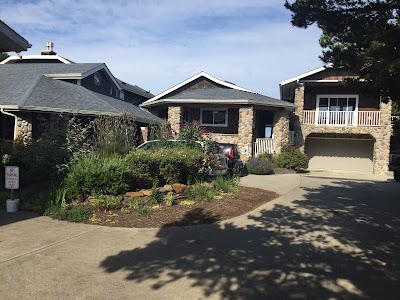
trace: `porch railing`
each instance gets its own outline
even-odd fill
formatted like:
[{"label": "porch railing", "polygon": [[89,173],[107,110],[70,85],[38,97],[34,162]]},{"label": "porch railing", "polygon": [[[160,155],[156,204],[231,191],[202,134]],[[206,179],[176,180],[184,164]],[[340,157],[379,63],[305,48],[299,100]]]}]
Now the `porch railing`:
[{"label": "porch railing", "polygon": [[303,124],[308,125],[320,125],[343,126],[380,126],[380,111],[357,111],[359,112],[351,111],[321,111],[317,112],[312,110],[307,110],[303,112]]},{"label": "porch railing", "polygon": [[255,157],[256,156],[259,154],[264,153],[273,154],[275,149],[274,146],[274,139],[272,138],[257,138],[255,143],[254,144],[253,148],[254,146],[253,152]]}]

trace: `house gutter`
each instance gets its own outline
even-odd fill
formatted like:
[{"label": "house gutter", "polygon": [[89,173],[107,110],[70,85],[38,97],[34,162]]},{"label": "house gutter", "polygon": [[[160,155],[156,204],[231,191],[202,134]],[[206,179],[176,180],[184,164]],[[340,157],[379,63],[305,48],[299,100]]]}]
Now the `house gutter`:
[{"label": "house gutter", "polygon": [[18,117],[15,115],[9,112],[7,112],[3,109],[5,108],[0,108],[0,112],[5,115],[7,115],[13,117],[14,117],[15,122],[14,123],[14,135],[13,139],[14,141],[16,140],[17,130],[17,123]]}]

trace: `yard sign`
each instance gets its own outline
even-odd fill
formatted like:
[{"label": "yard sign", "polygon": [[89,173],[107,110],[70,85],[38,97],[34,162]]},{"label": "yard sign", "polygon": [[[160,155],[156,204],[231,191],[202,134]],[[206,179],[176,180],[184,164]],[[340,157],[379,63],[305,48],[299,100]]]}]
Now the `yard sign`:
[{"label": "yard sign", "polygon": [[19,167],[15,166],[6,166],[5,171],[5,188],[8,189],[14,190],[19,188]]}]

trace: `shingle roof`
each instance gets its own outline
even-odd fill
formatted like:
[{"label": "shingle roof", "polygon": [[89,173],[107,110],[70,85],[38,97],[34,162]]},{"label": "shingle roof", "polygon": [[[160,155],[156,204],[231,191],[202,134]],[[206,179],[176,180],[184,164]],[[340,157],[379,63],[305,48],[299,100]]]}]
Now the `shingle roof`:
[{"label": "shingle roof", "polygon": [[[124,113],[131,113],[139,122],[150,123],[160,122],[160,119],[147,111],[132,104],[91,91],[79,85],[74,84],[46,77],[41,74],[62,74],[62,71],[69,73],[84,73],[100,64],[76,64],[70,65],[56,64],[30,64],[22,67],[14,65],[0,65],[0,106],[10,105],[16,106],[20,109],[38,110],[64,112],[95,115],[99,114],[114,115],[120,115]],[[56,65],[54,68],[48,65]],[[33,65],[32,69],[28,66]]]},{"label": "shingle roof", "polygon": [[136,85],[132,85],[125,82],[117,78],[116,79],[119,84],[123,89],[131,92],[136,94],[147,98],[148,99],[149,99],[155,96],[151,93],[141,88]]},{"label": "shingle roof", "polygon": [[250,104],[268,106],[284,107],[289,108],[294,108],[293,104],[288,102],[270,97],[255,93],[232,89],[224,88],[212,88],[208,89],[196,89],[187,91],[170,97],[162,98],[152,103],[155,104],[164,102],[171,103],[195,103],[232,104]]}]

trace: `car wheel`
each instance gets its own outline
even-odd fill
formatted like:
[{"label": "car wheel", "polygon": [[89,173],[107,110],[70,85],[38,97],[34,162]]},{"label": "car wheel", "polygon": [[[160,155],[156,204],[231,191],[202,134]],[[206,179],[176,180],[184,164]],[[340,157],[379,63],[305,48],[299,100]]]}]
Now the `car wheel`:
[{"label": "car wheel", "polygon": [[394,171],[394,179],[399,182],[400,180],[400,171]]}]

